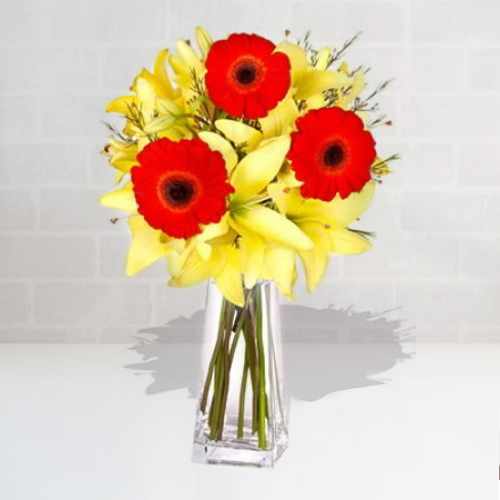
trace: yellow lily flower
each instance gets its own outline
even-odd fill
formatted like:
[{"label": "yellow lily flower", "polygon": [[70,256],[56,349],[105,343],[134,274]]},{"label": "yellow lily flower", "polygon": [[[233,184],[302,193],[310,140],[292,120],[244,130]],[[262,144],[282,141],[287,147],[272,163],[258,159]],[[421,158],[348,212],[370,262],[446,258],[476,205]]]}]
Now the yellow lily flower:
[{"label": "yellow lily flower", "polygon": [[128,219],[132,240],[128,254],[126,272],[128,276],[132,276],[145,269],[172,250],[170,243],[170,239],[160,231],[150,227],[141,215],[133,215]]},{"label": "yellow lily flower", "polygon": [[223,255],[217,252],[213,252],[209,260],[205,260],[200,256],[198,252],[191,251],[184,254],[184,260],[176,273],[171,270],[172,277],[169,282],[169,286],[182,287],[192,286],[211,277],[217,271],[219,266],[223,263]]},{"label": "yellow lily flower", "polygon": [[218,223],[214,223],[204,226],[203,231],[189,240],[188,247],[195,249],[204,260],[209,260],[214,245],[226,244],[228,241],[232,243],[236,235],[230,235],[227,233],[231,233],[231,228],[228,222],[229,217],[227,212]]},{"label": "yellow lily flower", "polygon": [[338,194],[331,202],[324,202],[320,200],[301,198],[299,187],[291,188],[279,181],[268,186],[268,191],[281,213],[295,223],[297,227],[313,241],[314,245],[307,249],[299,249],[298,253],[304,265],[308,288],[312,291],[323,277],[327,267],[330,253],[347,255],[361,253],[368,250],[371,245],[368,239],[361,235],[348,229],[348,226],[357,220],[370,204],[375,190],[375,181],[369,181],[360,193],[353,193],[345,199],[341,199]]},{"label": "yellow lily flower", "polygon": [[332,49],[325,47],[318,51],[316,60],[316,64],[314,65],[315,69],[320,70],[326,70],[328,65],[329,59],[332,53]]},{"label": "yellow lily flower", "polygon": [[197,26],[195,30],[196,37],[198,46],[202,56],[204,60],[213,42],[211,37],[207,31],[201,26]]},{"label": "yellow lily flower", "polygon": [[274,109],[270,111],[266,117],[259,120],[262,130],[262,134],[264,138],[270,138],[290,134],[293,130],[296,119],[299,117],[300,113],[298,108],[290,92],[288,96],[277,105]]},{"label": "yellow lily flower", "polygon": [[233,303],[243,308],[245,302],[242,279],[241,255],[239,250],[233,246],[227,246],[224,250],[225,256],[226,258],[221,270],[215,277],[216,284],[223,295]]},{"label": "yellow lily flower", "polygon": [[251,126],[239,121],[227,119],[220,119],[215,122],[216,128],[230,141],[245,152],[249,152],[253,150],[257,147],[264,137],[262,132]]},{"label": "yellow lily flower", "polygon": [[260,278],[262,278],[264,263],[266,244],[263,238],[244,227],[239,226],[233,219],[231,222],[233,226],[237,228],[237,231],[240,236],[239,241],[239,246],[241,253],[241,259],[244,283],[246,288],[251,289]]},{"label": "yellow lily flower", "polygon": [[324,91],[334,91],[338,94],[334,105],[348,109],[354,100],[365,89],[365,80],[363,71],[351,73],[346,63],[342,63],[337,69],[327,69],[328,60],[332,49],[324,48],[319,51],[314,67],[309,63],[305,50],[297,44],[286,41],[279,44],[276,49],[287,54],[291,63],[292,85],[295,90],[294,98],[304,101],[303,111],[321,108],[327,104],[327,97]]},{"label": "yellow lily flower", "polygon": [[282,166],[290,146],[290,136],[281,136],[281,137],[269,140],[262,144],[255,150],[244,157],[235,168],[231,177],[231,183],[236,191],[232,198],[233,203],[243,203],[262,192],[269,183],[277,174]]},{"label": "yellow lily flower", "polygon": [[342,199],[338,194],[332,201],[326,202],[317,199],[303,198],[298,188],[292,188],[279,182],[273,183],[268,186],[268,191],[273,200],[276,204],[280,212],[297,222],[319,221],[333,228],[346,227],[356,221],[367,209],[370,205],[375,192],[376,183],[372,180],[367,183],[359,193],[352,193],[349,197]]},{"label": "yellow lily flower", "polygon": [[137,214],[137,205],[133,189],[132,183],[129,182],[123,187],[105,194],[100,199],[100,203],[106,207],[121,210],[126,212],[129,214]]},{"label": "yellow lily flower", "polygon": [[242,280],[241,255],[238,249],[232,245],[223,245],[214,248],[208,260],[204,260],[197,251],[190,252],[185,261],[181,272],[171,278],[169,285],[176,287],[192,286],[208,279],[213,278],[224,297],[233,303],[241,307],[244,305],[244,296]]},{"label": "yellow lily flower", "polygon": [[[228,170],[232,172],[230,181],[236,192],[231,196],[230,203],[229,223],[238,226],[258,235],[262,238],[294,248],[305,249],[312,246],[312,242],[299,230],[297,226],[277,212],[258,203],[262,195],[266,196],[265,191],[268,184],[275,178],[282,167],[290,144],[290,136],[283,136],[263,141],[258,148],[248,154],[235,166],[229,165]],[[235,158],[227,153],[231,146],[225,139],[208,141],[209,147],[220,152],[225,157]],[[208,136],[201,134],[202,139]]]},{"label": "yellow lily flower", "polygon": [[203,85],[203,81],[206,71],[204,60],[212,43],[210,35],[201,27],[197,27],[195,32],[199,50],[199,54],[193,49],[189,43],[184,40],[179,40],[176,44],[176,53],[170,54],[168,60],[174,72],[176,81],[182,98],[182,106],[188,114],[197,114],[202,103],[212,112],[214,106],[200,95],[199,88]]},{"label": "yellow lily flower", "polygon": [[157,99],[162,99],[165,106],[174,110],[178,109],[175,104],[178,94],[173,88],[171,84],[164,64],[169,53],[166,49],[161,51],[158,55],[154,65],[154,72],[152,73],[146,69],[142,69],[138,75],[134,78],[131,89],[134,95],[121,96],[111,101],[106,107],[106,111],[124,115],[128,115],[131,106],[136,105],[141,109],[146,119],[151,119],[157,107]]},{"label": "yellow lily flower", "polygon": [[177,140],[183,137],[190,137],[191,134],[186,126],[187,121],[183,116],[184,111],[181,106],[180,92],[173,87],[167,72],[165,65],[171,55],[167,49],[160,51],[154,63],[153,73],[146,69],[142,69],[134,79],[131,87],[132,95],[122,96],[110,101],[105,111],[124,115],[127,119],[124,129],[125,136],[134,137],[138,140],[139,151],[151,140],[152,136],[165,137]]},{"label": "yellow lily flower", "polygon": [[326,90],[334,88],[340,88],[348,85],[349,81],[348,77],[343,73],[319,69],[311,66],[307,60],[307,56],[303,48],[295,44],[286,41],[279,44],[276,50],[285,53],[289,58],[291,65],[292,84],[295,89],[295,97],[300,100],[307,99],[319,94]]},{"label": "yellow lily flower", "polygon": [[365,73],[363,71],[359,70],[352,74],[347,63],[343,62],[340,66],[338,71],[343,73],[351,79],[349,84],[350,88],[349,92],[340,95],[338,100],[337,105],[345,109],[349,109],[356,97],[360,95],[366,87]]},{"label": "yellow lily flower", "polygon": [[282,246],[271,245],[266,248],[264,259],[264,267],[262,275],[262,279],[273,280],[282,294],[291,300],[293,297],[293,290],[297,277],[295,261],[296,259],[296,252],[290,248]]},{"label": "yellow lily flower", "polygon": [[123,179],[124,175],[128,173],[133,166],[137,165],[137,161],[138,145],[135,143],[124,142],[111,137],[103,151],[103,153],[107,158],[110,165],[117,170],[115,180],[118,184]]},{"label": "yellow lily flower", "polygon": [[295,259],[295,251],[288,246],[283,246],[271,241],[266,242],[266,240],[254,232],[239,224],[233,218],[230,223],[236,230],[239,235],[238,244],[241,254],[241,261],[244,284],[246,288],[251,289],[259,279],[267,279],[274,280],[283,295],[291,298],[293,294],[293,286],[296,280]]}]

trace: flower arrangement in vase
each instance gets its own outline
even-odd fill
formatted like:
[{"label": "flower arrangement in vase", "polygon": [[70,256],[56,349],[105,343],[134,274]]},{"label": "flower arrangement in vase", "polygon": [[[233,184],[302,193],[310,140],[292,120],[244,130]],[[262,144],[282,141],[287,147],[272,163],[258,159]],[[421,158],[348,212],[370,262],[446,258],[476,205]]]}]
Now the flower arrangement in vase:
[{"label": "flower arrangement in vase", "polygon": [[131,277],[162,258],[166,262],[172,287],[185,287],[209,281],[203,356],[204,377],[196,414],[194,456],[203,462],[272,466],[288,444],[287,413],[282,370],[277,292],[291,299],[300,262],[303,268],[308,289],[313,291],[325,274],[331,255],[361,254],[371,248],[371,233],[351,227],[369,207],[381,177],[391,172],[387,162],[398,157],[378,158],[372,129],[391,122],[373,114],[377,108],[372,99],[387,85],[386,81],[364,98],[366,71],[361,66],[352,70],[342,58],[355,37],[338,49],[312,47],[308,35],[302,41],[291,41],[289,32],[279,45],[257,34],[235,33],[214,42],[203,28],[196,28],[197,50],[187,41],[178,41],[175,52],[160,50],[151,71],[143,68],[133,80],[129,94],[110,101],[106,111],[121,115],[125,122],[119,129],[108,124],[112,134],[103,150],[115,172],[117,188],[101,197],[103,205],[126,212],[132,240],[125,270]]}]

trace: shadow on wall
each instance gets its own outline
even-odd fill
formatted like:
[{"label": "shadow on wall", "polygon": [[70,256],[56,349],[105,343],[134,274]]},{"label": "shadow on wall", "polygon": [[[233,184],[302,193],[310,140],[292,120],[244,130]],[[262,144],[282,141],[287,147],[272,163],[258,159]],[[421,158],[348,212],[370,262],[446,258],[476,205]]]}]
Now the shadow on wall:
[{"label": "shadow on wall", "polygon": [[[302,306],[286,305],[281,308],[287,388],[291,397],[300,400],[313,401],[333,392],[349,389],[381,384],[374,376],[390,369],[397,363],[412,356],[403,351],[402,344],[411,339],[410,332],[402,326],[401,321],[388,319],[383,314],[377,315],[367,312],[354,312],[351,308],[345,309],[326,308],[322,310]],[[200,346],[203,333],[204,311],[198,311],[189,318],[180,317],[163,326],[141,330],[137,338],[138,342],[131,348],[141,356],[144,361],[125,366],[139,374],[150,373],[154,381],[145,389],[149,395],[187,387],[192,397],[197,397],[201,378],[200,367]]]}]

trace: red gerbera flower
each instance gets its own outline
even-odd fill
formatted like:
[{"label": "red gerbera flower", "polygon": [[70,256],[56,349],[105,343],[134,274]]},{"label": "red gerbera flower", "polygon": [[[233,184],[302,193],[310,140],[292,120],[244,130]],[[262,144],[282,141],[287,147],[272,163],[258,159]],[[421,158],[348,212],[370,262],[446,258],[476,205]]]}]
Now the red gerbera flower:
[{"label": "red gerbera flower", "polygon": [[221,154],[211,150],[201,139],[183,140],[176,142],[164,138],[148,144],[138,155],[140,166],[132,167],[131,176],[138,209],[150,226],[176,238],[187,238],[201,232],[200,224],[217,223],[226,211],[226,196],[234,190],[228,182],[225,163]]},{"label": "red gerbera flower", "polygon": [[292,142],[288,157],[297,178],[302,181],[301,192],[305,198],[316,198],[326,201],[330,201],[339,193],[341,198],[346,198],[353,192],[359,192],[371,178],[370,169],[376,156],[375,142],[370,132],[365,130],[362,120],[352,111],[346,111],[336,107],[313,110],[297,120],[297,130],[291,134]]},{"label": "red gerbera flower", "polygon": [[206,85],[209,96],[215,105],[234,116],[252,119],[263,117],[284,98],[290,88],[290,63],[287,55],[280,52],[274,52],[276,46],[270,41],[254,34],[232,34],[225,40],[216,41],[210,48],[206,62],[207,72],[205,78]]}]

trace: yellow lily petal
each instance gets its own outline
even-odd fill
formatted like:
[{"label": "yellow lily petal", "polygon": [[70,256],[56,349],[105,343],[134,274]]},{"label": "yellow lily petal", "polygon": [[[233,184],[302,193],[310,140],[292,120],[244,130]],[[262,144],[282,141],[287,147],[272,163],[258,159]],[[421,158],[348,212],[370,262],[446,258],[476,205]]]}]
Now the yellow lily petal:
[{"label": "yellow lily petal", "polygon": [[325,47],[318,51],[317,58],[315,66],[315,69],[320,70],[326,70],[329,59],[332,52],[332,49]]},{"label": "yellow lily petal", "polygon": [[211,244],[207,243],[228,233],[229,227],[227,213],[218,223],[209,224],[205,226],[201,234],[198,235],[193,238],[193,242],[196,246],[197,251],[204,260],[208,260],[211,256],[212,252],[212,248]]},{"label": "yellow lily petal", "polygon": [[[160,79],[156,75],[152,73],[148,70],[143,68],[138,75],[134,84],[133,88],[136,92],[139,97],[140,95],[139,89],[137,89],[137,83],[142,80],[142,81],[147,83],[154,95],[158,97],[167,99],[171,97]],[[168,58],[168,54],[164,56]]]},{"label": "yellow lily petal", "polygon": [[265,118],[260,119],[263,134],[264,138],[268,138],[285,134],[290,133],[295,121],[299,115],[299,111],[293,98],[285,98],[272,110],[268,114]]},{"label": "yellow lily petal", "polygon": [[353,193],[348,197],[342,200],[338,194],[332,201],[328,203],[328,209],[329,217],[345,226],[352,224],[355,221],[367,210],[371,203],[375,192],[376,183],[372,180],[367,183],[359,193]]},{"label": "yellow lily petal", "polygon": [[225,214],[218,223],[214,223],[204,226],[202,233],[196,236],[196,241],[209,241],[219,237],[225,234],[229,231],[228,214]]},{"label": "yellow lily petal", "polygon": [[160,114],[167,114],[176,116],[182,113],[182,109],[177,105],[175,101],[165,98],[157,98],[157,109]]},{"label": "yellow lily petal", "polygon": [[282,136],[278,138],[270,140],[258,149],[245,156],[235,168],[231,178],[231,183],[237,191],[233,197],[236,203],[247,200],[262,191],[276,175],[280,169],[283,163],[290,146],[290,136]]},{"label": "yellow lily petal", "polygon": [[280,183],[274,183],[268,186],[268,191],[282,213],[298,223],[302,221],[318,221],[336,228],[346,227],[352,223],[364,213],[371,203],[375,189],[375,181],[369,181],[359,193],[353,193],[348,197],[342,200],[338,194],[330,203],[315,199],[306,199],[302,197],[298,188],[289,188]]},{"label": "yellow lily petal", "polygon": [[320,93],[306,99],[305,100],[305,107],[308,111],[322,108],[326,105],[327,101],[326,96],[322,93]]},{"label": "yellow lily petal", "polygon": [[304,266],[307,285],[309,291],[313,291],[316,287],[323,277],[326,271],[329,259],[328,255],[330,248],[330,241],[327,231],[322,224],[314,222],[300,224],[300,228],[309,236],[314,243],[314,246],[311,250],[298,252]]},{"label": "yellow lily petal", "polygon": [[175,263],[176,266],[182,265],[180,271],[178,267],[169,282],[170,286],[181,287],[195,285],[212,277],[217,275],[221,271],[227,256],[225,248],[220,251],[213,251],[209,260],[204,260],[196,250],[195,252],[192,244],[185,252],[186,257],[181,259],[181,263]]},{"label": "yellow lily petal", "polygon": [[128,173],[132,167],[138,164],[137,159],[126,156],[122,153],[118,153],[118,154],[113,156],[110,160],[110,164],[118,170],[123,173]]},{"label": "yellow lily petal", "polygon": [[161,132],[165,132],[172,127],[176,120],[172,115],[163,115],[155,118],[150,121],[142,128],[146,134],[155,134]]},{"label": "yellow lily petal", "polygon": [[275,211],[266,207],[259,205],[250,209],[242,209],[235,211],[232,215],[233,219],[245,228],[258,234],[266,239],[300,250],[306,250],[312,248],[313,243],[295,224],[282,215]]},{"label": "yellow lily petal", "polygon": [[129,111],[129,107],[134,104],[136,100],[135,96],[121,96],[109,102],[105,108],[106,112],[117,113],[124,115],[127,115]]},{"label": "yellow lily petal", "polygon": [[230,143],[218,134],[213,132],[204,131],[198,134],[199,138],[205,142],[209,146],[212,151],[217,151],[221,153],[225,161],[227,171],[229,173],[233,170],[236,165],[238,161],[238,157],[236,153]]},{"label": "yellow lily petal", "polygon": [[240,238],[240,248],[242,256],[242,267],[244,271],[244,283],[246,288],[251,289],[262,274],[262,269],[264,262],[265,243],[260,237],[256,236],[254,237],[247,235]]},{"label": "yellow lily petal", "polygon": [[140,76],[136,79],[135,86],[135,90],[137,97],[139,107],[146,121],[148,121],[153,118],[155,114],[156,102],[159,90],[159,85],[152,82],[153,75],[150,74],[147,70],[143,70]]},{"label": "yellow lily petal", "polygon": [[138,145],[137,143],[138,150],[139,152],[143,150],[150,142],[150,140],[146,137],[142,137],[138,139]]},{"label": "yellow lily petal", "polygon": [[178,141],[182,139],[188,139],[192,138],[192,134],[186,129],[182,127],[176,126],[171,127],[171,128],[158,132],[158,138],[168,138],[174,141]]},{"label": "yellow lily petal", "polygon": [[123,179],[126,174],[124,172],[118,171],[119,172],[115,172],[114,178],[114,182],[116,186],[117,185],[121,183]]},{"label": "yellow lily petal", "polygon": [[289,298],[293,298],[293,289],[296,279],[295,252],[289,248],[278,246],[273,246],[266,249],[265,257],[266,275],[271,277],[282,294]]},{"label": "yellow lily petal", "polygon": [[161,231],[151,228],[141,215],[136,215],[129,218],[129,226],[132,237],[132,242],[128,254],[126,272],[128,276],[132,276],[146,268],[155,262],[160,258],[166,255],[168,248],[163,237]]},{"label": "yellow lily petal", "polygon": [[208,244],[204,242],[201,242],[197,244],[196,249],[202,259],[206,261],[211,258],[212,251],[212,247]]},{"label": "yellow lily petal", "polygon": [[105,206],[111,208],[122,210],[129,213],[135,213],[137,210],[137,206],[131,182],[122,188],[108,193],[100,197],[100,203]]},{"label": "yellow lily petal", "polygon": [[330,251],[337,254],[347,255],[364,253],[371,248],[371,242],[365,237],[348,229],[340,229],[336,230],[332,230],[328,231],[328,234],[330,242]]},{"label": "yellow lily petal", "polygon": [[285,184],[281,182],[275,182],[268,185],[268,193],[273,200],[277,207],[280,213],[286,216],[289,214],[288,205],[288,200],[287,191],[290,191]]},{"label": "yellow lily petal", "polygon": [[328,211],[328,204],[320,200],[302,198],[299,187],[292,187],[280,182],[268,185],[268,192],[277,206],[280,212],[295,221],[317,221],[326,222]]},{"label": "yellow lily petal", "polygon": [[241,269],[240,254],[239,250],[232,246],[225,248],[226,258],[224,266],[222,270],[215,278],[216,283],[220,291],[225,298],[234,304],[243,307],[245,302],[243,289]]},{"label": "yellow lily petal", "polygon": [[262,133],[258,130],[244,123],[238,121],[227,119],[220,119],[215,122],[216,128],[222,132],[225,136],[237,146],[244,145],[246,146],[242,148],[248,151],[253,150],[262,139]]},{"label": "yellow lily petal", "polygon": [[168,61],[169,55],[168,49],[162,49],[158,54],[154,63],[154,67],[153,72],[163,87],[168,97],[174,98],[176,94],[171,83],[170,78],[167,72],[166,65]]},{"label": "yellow lily petal", "polygon": [[206,56],[213,42],[212,39],[206,30],[202,26],[197,26],[195,30],[197,42],[201,52],[204,57]]},{"label": "yellow lily petal", "polygon": [[190,80],[190,76],[189,69],[184,63],[182,58],[176,54],[171,53],[168,58],[169,63],[172,68],[176,74],[178,80],[182,80],[178,83],[182,83],[187,84]]},{"label": "yellow lily petal", "polygon": [[296,83],[302,77],[308,66],[307,57],[304,49],[296,44],[289,42],[284,42],[279,43],[275,50],[281,52],[285,53],[288,57],[290,61],[291,67],[291,71],[292,83]]},{"label": "yellow lily petal", "polygon": [[186,261],[193,251],[194,251],[195,245],[192,241],[186,244],[186,240],[180,239],[176,239],[171,241],[170,246],[173,251],[168,253],[166,257],[167,262],[168,270],[171,276],[175,277],[181,274],[184,265]]},{"label": "yellow lily petal", "polygon": [[349,85],[350,81],[349,77],[341,72],[312,70],[305,73],[297,84],[297,90],[296,97],[299,99],[306,99],[317,94],[319,94],[328,89],[345,87]]},{"label": "yellow lily petal", "polygon": [[356,97],[360,95],[366,86],[363,72],[357,72],[354,76],[352,80],[351,89],[348,93],[340,97],[339,101],[337,103],[338,106],[346,110],[350,109],[352,104]]},{"label": "yellow lily petal", "polygon": [[179,40],[176,44],[176,48],[178,54],[182,60],[185,66],[184,70],[189,74],[194,70],[198,76],[202,76],[205,72],[205,68],[191,46],[187,44],[184,40]]},{"label": "yellow lily petal", "polygon": [[169,286],[182,287],[191,286],[201,282],[211,277],[213,270],[212,263],[215,262],[211,259],[207,260],[202,259],[200,255],[195,251],[191,251],[182,266],[182,269],[171,278],[169,282]]},{"label": "yellow lily petal", "polygon": [[118,151],[125,151],[129,150],[135,146],[135,144],[122,141],[117,139],[113,137],[112,136],[109,140],[109,146],[112,150],[113,152]]},{"label": "yellow lily petal", "polygon": [[111,137],[104,151],[111,165],[122,173],[128,173],[133,166],[138,164],[137,159],[137,154],[138,150],[136,144],[131,144],[119,141]]},{"label": "yellow lily petal", "polygon": [[241,253],[241,261],[244,278],[245,287],[249,289],[253,287],[258,279],[262,277],[262,273],[264,261],[265,243],[263,239],[257,234],[238,223],[234,218],[230,217],[229,223],[240,237],[239,240],[239,246]]},{"label": "yellow lily petal", "polygon": [[[358,70],[354,75],[349,77],[350,81],[349,85],[350,91],[346,94],[341,96],[336,104],[344,109],[349,109],[351,105],[355,98],[359,96],[366,87],[366,81],[364,72]],[[343,63],[339,69],[339,73],[350,75],[350,70],[347,64]]]}]

